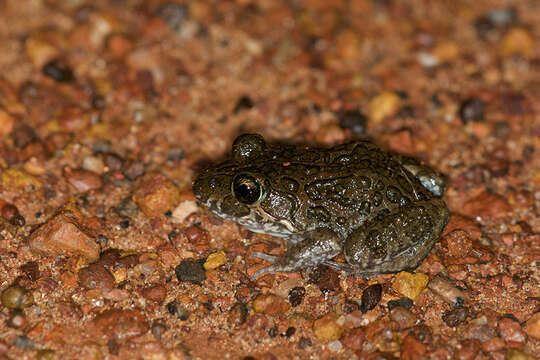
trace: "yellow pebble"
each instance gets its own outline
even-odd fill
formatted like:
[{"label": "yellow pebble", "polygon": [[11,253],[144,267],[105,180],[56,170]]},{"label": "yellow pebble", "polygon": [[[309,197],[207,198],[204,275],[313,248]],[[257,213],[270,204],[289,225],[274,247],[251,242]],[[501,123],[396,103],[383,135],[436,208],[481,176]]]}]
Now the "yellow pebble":
[{"label": "yellow pebble", "polygon": [[226,263],[227,261],[226,254],[222,251],[218,252],[216,252],[209,255],[206,261],[203,265],[206,270],[210,270],[215,269],[220,266]]},{"label": "yellow pebble", "polygon": [[422,273],[417,273],[415,274],[403,271],[403,272],[398,273],[392,285],[393,289],[404,296],[416,301],[420,294],[426,287],[429,280],[428,276]]}]

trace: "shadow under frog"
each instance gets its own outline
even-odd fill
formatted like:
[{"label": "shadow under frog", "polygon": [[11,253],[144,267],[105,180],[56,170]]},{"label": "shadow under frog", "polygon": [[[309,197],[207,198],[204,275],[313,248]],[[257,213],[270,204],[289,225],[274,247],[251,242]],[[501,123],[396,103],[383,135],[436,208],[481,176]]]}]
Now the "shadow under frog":
[{"label": "shadow under frog", "polygon": [[[291,272],[321,264],[362,276],[393,272],[415,268],[426,257],[448,222],[449,212],[441,197],[445,189],[444,179],[439,173],[411,158],[384,153],[375,145],[366,141],[357,141],[325,149],[281,144],[267,144],[259,134],[243,134],[233,142],[231,158],[205,170],[194,180],[193,189],[196,198],[218,216],[234,221],[252,231],[285,238],[288,242],[286,254],[278,257],[256,252],[253,256],[269,261],[271,265],[254,273],[254,279],[264,273]],[[347,263],[334,262],[330,260],[341,253]]]}]

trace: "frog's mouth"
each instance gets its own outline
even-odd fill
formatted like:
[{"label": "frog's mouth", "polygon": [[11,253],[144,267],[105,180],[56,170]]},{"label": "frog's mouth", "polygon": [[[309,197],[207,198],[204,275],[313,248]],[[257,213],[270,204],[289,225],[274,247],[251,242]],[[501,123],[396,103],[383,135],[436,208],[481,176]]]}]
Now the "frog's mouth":
[{"label": "frog's mouth", "polygon": [[222,211],[218,211],[219,206],[216,207],[215,205],[209,207],[212,211],[214,213],[222,218],[235,222],[253,232],[265,234],[280,237],[286,237],[298,232],[297,228],[287,219],[279,219],[266,212],[261,207],[254,207],[250,209],[249,214],[238,217],[231,216]]}]

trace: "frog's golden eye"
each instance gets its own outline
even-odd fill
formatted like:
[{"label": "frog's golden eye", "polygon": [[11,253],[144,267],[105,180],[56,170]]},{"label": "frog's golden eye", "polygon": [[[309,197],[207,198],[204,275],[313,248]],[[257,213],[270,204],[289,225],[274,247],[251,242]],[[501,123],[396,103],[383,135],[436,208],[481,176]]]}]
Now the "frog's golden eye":
[{"label": "frog's golden eye", "polygon": [[238,201],[244,204],[249,205],[254,205],[262,199],[263,193],[263,188],[257,179],[252,176],[245,174],[240,174],[235,177],[232,184],[232,190],[234,195]]}]

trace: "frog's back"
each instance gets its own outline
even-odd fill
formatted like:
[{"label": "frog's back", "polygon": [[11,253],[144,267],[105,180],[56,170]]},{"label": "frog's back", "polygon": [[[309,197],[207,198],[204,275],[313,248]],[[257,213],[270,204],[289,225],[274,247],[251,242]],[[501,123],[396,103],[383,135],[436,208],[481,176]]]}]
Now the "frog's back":
[{"label": "frog's back", "polygon": [[366,221],[383,216],[413,201],[429,197],[426,189],[399,164],[392,156],[380,151],[376,145],[368,142],[355,142],[328,149],[315,149],[286,147],[273,149],[269,157],[257,166],[259,171],[264,173],[270,184],[263,208],[273,209],[275,215],[288,220],[300,231],[307,231],[320,227],[327,227],[345,237],[352,231]]}]

